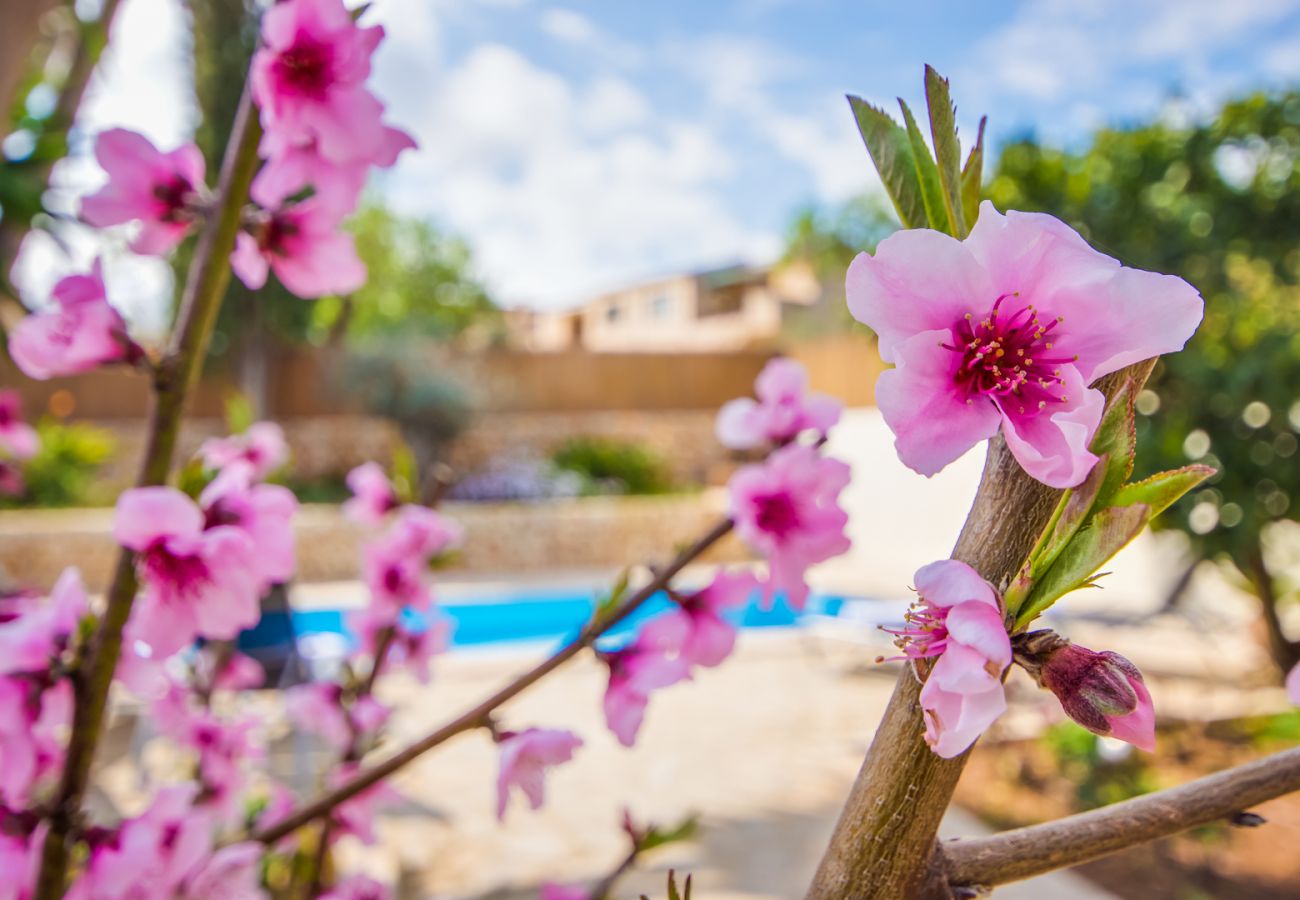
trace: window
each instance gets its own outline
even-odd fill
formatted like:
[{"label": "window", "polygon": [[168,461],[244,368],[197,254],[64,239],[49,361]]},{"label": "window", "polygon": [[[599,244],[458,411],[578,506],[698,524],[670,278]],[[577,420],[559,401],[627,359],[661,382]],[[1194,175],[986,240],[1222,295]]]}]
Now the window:
[{"label": "window", "polygon": [[620,320],[622,313],[622,309],[617,303],[611,302],[607,307],[605,313],[606,322],[615,323]]},{"label": "window", "polygon": [[669,318],[672,310],[672,298],[665,294],[658,294],[651,299],[650,306],[650,313],[652,318],[659,319],[664,319]]}]

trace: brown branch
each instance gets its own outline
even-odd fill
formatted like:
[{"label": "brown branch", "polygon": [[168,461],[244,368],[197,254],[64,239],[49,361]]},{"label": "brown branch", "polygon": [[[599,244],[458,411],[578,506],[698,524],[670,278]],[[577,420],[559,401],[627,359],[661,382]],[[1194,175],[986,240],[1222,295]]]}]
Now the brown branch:
[{"label": "brown branch", "polygon": [[936,868],[952,886],[992,887],[1079,864],[1137,845],[1227,818],[1260,803],[1300,790],[1300,748],[1295,748],[1181,785],[1048,823],[1012,830],[988,837],[944,842],[939,849],[945,861]]},{"label": "brown branch", "polygon": [[597,639],[636,610],[655,594],[664,589],[679,572],[732,530],[732,521],[723,519],[665,567],[656,571],[653,578],[610,613],[593,618],[572,640],[555,653],[469,710],[386,759],[361,772],[350,781],[312,801],[283,820],[253,835],[251,839],[266,844],[273,843],[315,819],[328,814],[333,808],[391,775],[430,750],[462,732],[490,726],[491,714],[498,708],[595,643]]},{"label": "brown branch", "polygon": [[[187,395],[200,371],[230,274],[228,261],[240,224],[240,217],[257,164],[256,150],[262,131],[246,87],[223,162],[218,188],[215,212],[203,226],[188,275],[175,328],[166,353],[156,368],[153,389],[154,395],[145,454],[137,485],[162,485],[168,480]],[[51,900],[63,892],[70,837],[77,823],[105,713],[110,685],[120,655],[122,632],[132,608],[137,587],[133,555],[124,550],[120,553],[104,613],[90,645],[86,666],[77,676],[72,731],[42,857],[36,900]]]},{"label": "brown branch", "polygon": [[[939,825],[969,754],[946,760],[933,753],[924,741],[925,728],[919,701],[921,684],[909,665],[900,674],[892,696],[807,895],[818,900],[851,897],[867,900],[907,900],[916,896],[925,875],[925,861],[931,858]],[[975,500],[954,549],[953,558],[967,563],[1002,591],[1018,571],[1049,520],[1060,493],[1026,476],[999,436],[990,441],[985,468]],[[1151,359],[1102,379],[1096,386],[1111,398],[1129,377],[1144,381],[1155,362]]]}]

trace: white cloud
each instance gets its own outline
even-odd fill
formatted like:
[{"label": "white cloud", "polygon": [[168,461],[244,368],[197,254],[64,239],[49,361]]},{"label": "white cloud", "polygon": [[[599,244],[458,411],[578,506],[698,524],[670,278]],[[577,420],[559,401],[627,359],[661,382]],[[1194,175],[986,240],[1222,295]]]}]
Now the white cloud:
[{"label": "white cloud", "polygon": [[561,8],[547,8],[540,13],[538,24],[542,31],[553,38],[596,57],[605,63],[623,67],[638,66],[644,61],[642,48],[619,38],[598,26],[587,17],[572,10]]},{"label": "white cloud", "polygon": [[650,103],[628,83],[606,78],[580,89],[505,46],[488,44],[477,46],[461,64],[437,80],[417,129],[423,150],[406,158],[387,187],[390,198],[411,212],[428,213],[431,209],[472,241],[485,276],[507,302],[551,305],[576,302],[610,285],[663,271],[771,255],[779,249],[776,236],[736,220],[722,197],[721,187],[735,170],[729,153],[708,128],[694,122],[660,117],[649,131]]}]

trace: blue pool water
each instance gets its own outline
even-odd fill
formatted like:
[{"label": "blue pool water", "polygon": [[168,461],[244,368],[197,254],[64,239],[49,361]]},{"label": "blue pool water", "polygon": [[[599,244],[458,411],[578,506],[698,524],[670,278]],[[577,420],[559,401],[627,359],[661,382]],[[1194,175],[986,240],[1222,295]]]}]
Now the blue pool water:
[{"label": "blue pool water", "polygon": [[[593,616],[597,596],[591,591],[530,589],[500,592],[467,600],[459,598],[442,602],[432,615],[444,615],[452,621],[451,643],[454,648],[526,641],[550,642],[569,638]],[[769,609],[762,608],[756,595],[746,607],[729,612],[728,618],[742,628],[788,627],[795,624],[802,614],[792,610],[780,595]],[[291,613],[293,633],[299,636],[316,633],[349,634],[344,610],[296,610]],[[253,629],[241,636],[240,645],[248,650],[282,643],[288,636],[288,622],[282,613],[279,617],[268,615]],[[608,633],[607,640],[616,644],[627,639],[639,624],[671,607],[671,601],[660,593]],[[846,598],[835,595],[815,595],[809,599],[808,609],[824,615],[837,615]],[[415,630],[428,625],[428,617],[410,613]]]}]

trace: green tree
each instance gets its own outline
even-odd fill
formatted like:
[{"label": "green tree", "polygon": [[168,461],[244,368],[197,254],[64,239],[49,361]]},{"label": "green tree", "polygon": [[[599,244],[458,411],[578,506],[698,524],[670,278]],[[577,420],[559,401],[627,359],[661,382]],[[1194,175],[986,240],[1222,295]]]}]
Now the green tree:
[{"label": "green tree", "polygon": [[1300,516],[1300,458],[1296,457],[1300,415],[1300,92],[1252,95],[1226,104],[1212,122],[1188,122],[1176,107],[1154,124],[1098,132],[1088,146],[1074,153],[1046,147],[1027,137],[1003,148],[988,192],[997,207],[1047,211],[1065,219],[1099,248],[1135,266],[1180,275],[1196,286],[1206,300],[1206,319],[1185,352],[1166,357],[1140,402],[1140,460],[1153,471],[1197,460],[1216,466],[1221,473],[1164,517],[1163,525],[1183,529],[1199,556],[1231,562],[1261,601],[1275,660],[1286,669],[1300,660],[1300,643],[1284,634],[1276,611],[1288,592],[1265,553],[1271,523]]},{"label": "green tree", "polygon": [[370,272],[367,283],[349,298],[325,298],[313,304],[312,325],[318,341],[323,335],[347,338],[350,342],[422,337],[445,341],[471,337],[482,343],[495,339],[502,331],[501,313],[479,281],[473,276],[471,251],[465,241],[445,234],[426,221],[403,217],[376,203],[366,203],[348,225],[356,240],[358,253]]}]

